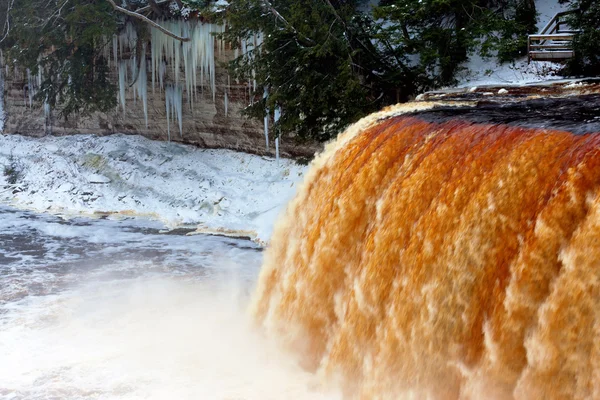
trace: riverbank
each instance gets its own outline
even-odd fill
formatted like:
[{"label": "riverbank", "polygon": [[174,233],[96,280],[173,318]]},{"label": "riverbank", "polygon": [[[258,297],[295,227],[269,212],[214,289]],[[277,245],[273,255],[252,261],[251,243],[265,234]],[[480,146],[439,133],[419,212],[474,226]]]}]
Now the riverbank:
[{"label": "riverbank", "polygon": [[295,192],[297,183],[301,180],[306,167],[291,160],[257,156],[228,150],[202,149],[193,146],[154,141],[136,135],[115,135],[109,136],[79,135],[60,137],[31,138],[17,135],[1,135],[0,140],[0,189],[0,202],[22,209],[64,215],[108,216],[112,218],[120,218],[133,215],[144,216],[162,221],[167,229],[186,228],[201,232],[246,237],[261,243],[268,241],[275,218]]}]

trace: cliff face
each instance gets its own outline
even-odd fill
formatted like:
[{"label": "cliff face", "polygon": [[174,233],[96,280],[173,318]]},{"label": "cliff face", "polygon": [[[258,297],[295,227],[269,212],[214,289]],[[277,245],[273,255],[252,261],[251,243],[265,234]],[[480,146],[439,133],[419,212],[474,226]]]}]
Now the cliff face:
[{"label": "cliff face", "polygon": [[[34,103],[31,107],[28,93],[29,81],[24,71],[5,71],[4,102],[6,117],[4,134],[20,134],[30,136],[89,134],[109,135],[114,133],[137,134],[156,140],[168,140],[167,112],[165,98],[165,91],[157,87],[153,90],[149,77],[147,98],[148,106],[148,127],[146,124],[142,101],[135,98],[133,90],[125,91],[126,105],[124,112],[120,105],[113,111],[106,113],[94,113],[90,115],[73,115],[67,120],[60,117],[60,110],[52,110],[47,116],[42,105]],[[187,96],[184,91],[182,108],[183,120],[181,135],[178,124],[170,115],[170,140],[211,148],[222,148],[263,155],[275,155],[274,136],[270,135],[269,151],[266,147],[263,122],[243,117],[240,112],[251,101],[247,85],[230,82],[224,63],[233,57],[233,51],[229,49],[222,49],[215,53],[215,94],[214,99],[210,88],[197,86],[197,97],[193,104],[187,103]],[[280,139],[280,154],[284,157],[310,156],[322,147],[316,143],[300,143],[293,137],[285,136]],[[118,86],[118,74],[115,68],[112,79]]]}]

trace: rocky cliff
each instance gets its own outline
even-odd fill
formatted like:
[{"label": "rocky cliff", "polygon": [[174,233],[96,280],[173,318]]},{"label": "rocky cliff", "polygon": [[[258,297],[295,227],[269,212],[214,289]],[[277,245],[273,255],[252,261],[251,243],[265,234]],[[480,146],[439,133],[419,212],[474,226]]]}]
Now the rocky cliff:
[{"label": "rocky cliff", "polygon": [[[134,91],[130,90],[125,91],[126,106],[124,111],[121,106],[110,112],[71,116],[66,120],[60,116],[60,110],[52,110],[47,115],[42,104],[30,103],[28,90],[31,83],[24,71],[5,69],[4,102],[6,116],[4,134],[20,134],[30,136],[88,134],[110,135],[114,133],[137,134],[156,140],[168,140],[167,109],[165,99],[165,91],[157,87],[153,90],[149,77],[147,98],[148,108],[148,127],[146,124],[142,102],[136,98]],[[196,86],[197,97],[193,104],[188,103],[184,93],[182,106],[183,122],[181,135],[178,124],[171,115],[170,128],[171,140],[196,145],[207,148],[223,148],[263,155],[275,155],[274,136],[270,136],[270,145],[268,151],[266,147],[263,123],[243,116],[240,111],[251,101],[247,85],[242,83],[238,84],[230,80],[224,64],[233,57],[233,49],[221,48],[215,54],[214,67],[215,71],[214,100],[211,88]],[[284,157],[299,157],[310,156],[320,149],[320,145],[315,143],[301,143],[293,137],[285,136],[280,139],[280,154]],[[118,85],[118,73],[115,67],[112,78]]]}]

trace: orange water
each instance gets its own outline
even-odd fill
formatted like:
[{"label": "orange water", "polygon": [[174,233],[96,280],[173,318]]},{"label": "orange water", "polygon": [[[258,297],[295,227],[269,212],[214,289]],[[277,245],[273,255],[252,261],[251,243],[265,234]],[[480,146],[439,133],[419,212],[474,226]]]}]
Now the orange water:
[{"label": "orange water", "polygon": [[600,135],[574,135],[567,132],[494,125],[477,125],[466,122],[427,123],[415,117],[389,114],[386,119],[372,119],[353,128],[316,161],[303,186],[277,227],[266,256],[252,311],[268,333],[298,353],[303,366],[318,373],[327,382],[340,382],[349,398],[474,398],[503,399],[600,398]]}]

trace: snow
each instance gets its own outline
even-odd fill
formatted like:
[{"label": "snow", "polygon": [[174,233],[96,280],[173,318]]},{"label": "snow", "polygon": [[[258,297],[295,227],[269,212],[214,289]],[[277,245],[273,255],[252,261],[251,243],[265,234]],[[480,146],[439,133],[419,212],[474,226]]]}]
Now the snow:
[{"label": "snow", "polygon": [[535,61],[527,62],[527,57],[522,58],[512,63],[501,64],[492,59],[486,59],[474,54],[464,66],[468,70],[458,75],[458,83],[456,87],[460,88],[493,85],[520,85],[557,79],[565,78],[557,73],[563,67],[559,64],[545,61]]},{"label": "snow", "polygon": [[[478,55],[471,55],[469,61],[464,64],[465,71],[458,75],[458,88],[479,86],[516,85],[521,85],[557,79],[564,79],[564,77],[558,74],[563,65],[546,61],[532,61],[528,64],[527,55],[510,63],[499,64],[494,58],[484,58]],[[569,4],[559,4],[557,0],[536,0],[535,3],[538,14],[538,32],[559,12],[569,10]]]},{"label": "snow", "polygon": [[0,140],[0,172],[12,163],[20,172],[16,185],[8,185],[9,176],[0,174],[0,202],[23,209],[60,214],[68,216],[81,215],[93,216],[108,215],[113,219],[136,215],[159,219],[169,228],[186,227],[196,228],[200,232],[248,237],[260,243],[267,243],[276,217],[294,193],[307,168],[287,159],[275,159],[220,149],[211,150],[173,143],[152,141],[139,136],[114,135],[105,137],[82,135],[36,139],[15,135],[1,135]]},{"label": "snow", "polygon": [[547,23],[559,12],[567,11],[570,7],[570,4],[560,4],[555,0],[535,0],[536,11],[538,12],[538,25],[537,23],[538,32],[542,30]]}]

